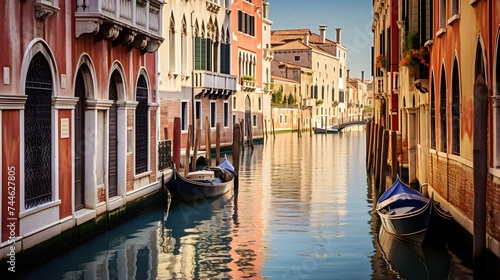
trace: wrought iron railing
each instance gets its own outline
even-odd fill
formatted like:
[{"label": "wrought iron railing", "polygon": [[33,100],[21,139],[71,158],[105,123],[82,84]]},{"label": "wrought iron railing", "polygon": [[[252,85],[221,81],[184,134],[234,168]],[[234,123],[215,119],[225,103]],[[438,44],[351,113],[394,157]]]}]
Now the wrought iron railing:
[{"label": "wrought iron railing", "polygon": [[172,140],[160,140],[158,144],[158,170],[163,170],[172,167],[171,148],[172,150],[171,141]]}]

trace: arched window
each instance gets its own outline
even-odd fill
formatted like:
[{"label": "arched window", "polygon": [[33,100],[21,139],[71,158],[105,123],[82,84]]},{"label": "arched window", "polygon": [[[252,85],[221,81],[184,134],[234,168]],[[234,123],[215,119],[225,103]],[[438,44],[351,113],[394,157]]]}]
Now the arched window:
[{"label": "arched window", "polygon": [[136,94],[136,100],[138,103],[135,113],[135,174],[140,174],[148,171],[148,160],[149,120],[148,93],[148,89],[146,80],[143,75],[140,75],[137,83]]},{"label": "arched window", "polygon": [[447,152],[447,116],[446,111],[447,113],[446,94],[447,96],[446,89],[446,76],[444,66],[444,64],[441,71],[440,90],[440,121],[441,119],[440,126],[441,133],[440,144],[441,145],[440,150],[443,152]]},{"label": "arched window", "polygon": [[169,32],[169,71],[172,72],[176,72],[176,55],[175,50],[176,52],[175,39],[175,22],[172,14],[170,19]]},{"label": "arched window", "polygon": [[497,39],[496,53],[495,57],[496,57],[495,65],[494,84],[494,90],[493,94],[494,98],[494,104],[493,108],[494,112],[494,165],[496,168],[500,168],[500,105],[500,46],[500,33]]},{"label": "arched window", "polygon": [[187,74],[189,70],[188,69],[188,55],[187,34],[187,25],[185,17],[182,20],[181,41],[181,49],[180,47],[181,55],[181,69],[182,73]]}]

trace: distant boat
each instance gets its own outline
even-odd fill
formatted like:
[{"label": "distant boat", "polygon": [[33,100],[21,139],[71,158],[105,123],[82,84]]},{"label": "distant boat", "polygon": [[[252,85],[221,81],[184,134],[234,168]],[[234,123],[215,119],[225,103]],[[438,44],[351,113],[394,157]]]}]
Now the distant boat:
[{"label": "distant boat", "polygon": [[315,134],[334,134],[339,132],[338,125],[331,125],[333,126],[321,127],[317,127],[313,128]]},{"label": "distant boat", "polygon": [[378,201],[376,209],[381,221],[382,225],[388,233],[394,235],[395,237],[421,245],[425,237],[429,225],[430,217],[433,208],[431,199],[423,195],[417,191],[404,184],[398,177],[391,187],[381,195]]},{"label": "distant boat", "polygon": [[215,167],[209,167],[203,170],[190,172],[186,178],[179,173],[174,164],[173,173],[173,178],[166,183],[167,189],[174,199],[178,198],[184,201],[189,202],[211,198],[214,198],[222,195],[234,188],[235,175],[235,171],[230,162],[225,157],[222,163]]}]

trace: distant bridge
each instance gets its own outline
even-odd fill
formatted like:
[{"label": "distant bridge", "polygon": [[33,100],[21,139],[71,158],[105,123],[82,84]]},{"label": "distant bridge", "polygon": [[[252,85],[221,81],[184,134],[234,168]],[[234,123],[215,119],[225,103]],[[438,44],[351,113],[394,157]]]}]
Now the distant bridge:
[{"label": "distant bridge", "polygon": [[338,130],[340,131],[345,128],[348,127],[353,126],[364,125],[366,124],[366,120],[359,120],[355,121],[351,121],[345,122],[338,124]]}]

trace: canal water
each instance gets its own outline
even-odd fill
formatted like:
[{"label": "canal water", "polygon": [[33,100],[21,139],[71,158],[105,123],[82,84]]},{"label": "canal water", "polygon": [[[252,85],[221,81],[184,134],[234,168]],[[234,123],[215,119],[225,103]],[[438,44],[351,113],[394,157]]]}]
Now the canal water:
[{"label": "canal water", "polygon": [[239,188],[217,199],[190,204],[172,203],[168,209],[160,208],[122,225],[31,272],[26,279],[111,279],[401,279],[472,279],[471,263],[466,258],[470,251],[458,243],[450,244],[441,231],[435,231],[431,241],[418,248],[398,241],[380,230],[379,218],[374,211],[375,194],[365,168],[366,133],[361,131],[346,131],[336,135],[304,135],[299,139],[295,133],[279,134],[250,150],[244,150],[240,173]]}]

